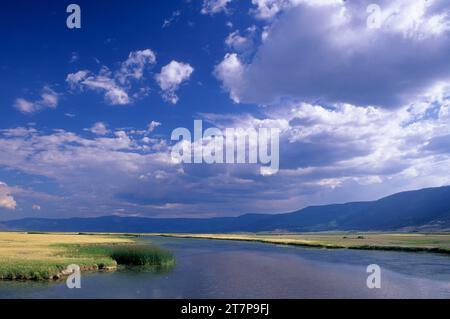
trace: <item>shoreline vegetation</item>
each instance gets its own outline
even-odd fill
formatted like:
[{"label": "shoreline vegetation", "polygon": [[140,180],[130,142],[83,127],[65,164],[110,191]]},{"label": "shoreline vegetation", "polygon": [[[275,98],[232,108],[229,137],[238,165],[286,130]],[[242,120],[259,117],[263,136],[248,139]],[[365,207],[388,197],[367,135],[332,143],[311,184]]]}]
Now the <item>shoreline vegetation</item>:
[{"label": "shoreline vegetation", "polygon": [[175,263],[175,259],[171,252],[149,244],[140,244],[136,239],[142,236],[152,236],[243,241],[270,244],[299,246],[308,248],[327,249],[389,250],[396,251],[437,253],[450,255],[450,233],[356,233],[351,232],[331,233],[251,233],[229,234],[174,234],[152,233],[144,234],[122,233],[58,233],[36,232],[0,232],[0,280],[15,280],[54,281],[62,279],[71,274],[66,271],[68,265],[74,264],[79,265],[82,272],[89,271],[114,271],[121,267],[138,267],[139,271],[148,270],[164,271],[171,268]]},{"label": "shoreline vegetation", "polygon": [[226,240],[256,242],[270,244],[299,246],[308,248],[335,249],[377,250],[390,251],[419,252],[436,253],[450,255],[450,233],[304,233],[300,234],[295,234],[158,234],[163,237],[188,238]]},{"label": "shoreline vegetation", "polygon": [[5,280],[26,280],[43,281],[60,280],[71,274],[66,270],[69,265],[74,264],[79,265],[82,272],[89,271],[114,271],[121,267],[137,267],[141,270],[158,270],[167,269],[173,266],[175,262],[174,256],[170,252],[149,244],[139,244],[133,239],[140,235],[128,234],[61,233],[21,232],[0,232],[0,281]]}]

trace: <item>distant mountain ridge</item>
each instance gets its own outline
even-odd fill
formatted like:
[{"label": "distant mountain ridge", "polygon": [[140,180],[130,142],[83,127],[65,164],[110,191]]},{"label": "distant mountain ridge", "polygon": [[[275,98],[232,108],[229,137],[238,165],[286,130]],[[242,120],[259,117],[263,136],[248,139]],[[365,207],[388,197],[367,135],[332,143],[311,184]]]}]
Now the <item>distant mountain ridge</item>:
[{"label": "distant mountain ridge", "polygon": [[307,207],[296,212],[270,215],[264,214],[248,214],[237,217],[224,217],[204,219],[183,218],[173,219],[165,219],[109,216],[93,218],[48,219],[40,218],[29,218],[10,221],[0,222],[0,229],[34,231],[102,232],[146,232],[169,233],[215,233],[238,232],[282,231],[291,232],[338,231],[396,231],[400,230],[411,231],[435,231],[450,230],[450,186],[446,186],[399,193],[374,201],[349,203]]}]

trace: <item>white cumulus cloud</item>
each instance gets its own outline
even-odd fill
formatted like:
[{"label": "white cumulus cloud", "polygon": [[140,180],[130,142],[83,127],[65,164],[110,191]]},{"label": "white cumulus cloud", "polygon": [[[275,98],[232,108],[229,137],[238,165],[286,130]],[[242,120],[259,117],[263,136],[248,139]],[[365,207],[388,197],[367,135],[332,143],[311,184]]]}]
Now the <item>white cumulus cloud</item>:
[{"label": "white cumulus cloud", "polygon": [[4,183],[0,181],[0,208],[11,210],[15,210],[17,205],[17,204],[13,196],[11,195],[9,187]]},{"label": "white cumulus cloud", "polygon": [[153,132],[156,128],[162,125],[160,122],[156,121],[154,121],[152,120],[148,125],[147,131],[149,132]]},{"label": "white cumulus cloud", "polygon": [[119,68],[114,72],[104,65],[97,74],[87,70],[81,70],[67,75],[66,81],[72,89],[80,89],[81,91],[86,88],[95,91],[102,92],[107,103],[111,105],[126,105],[132,103],[134,99],[143,96],[142,92],[147,90],[141,87],[133,91],[133,84],[137,81],[142,81],[146,68],[156,63],[156,56],[153,51],[148,49],[131,52],[126,60],[121,63]]},{"label": "white cumulus cloud", "polygon": [[207,14],[212,15],[221,12],[227,12],[227,5],[233,0],[204,0],[203,3],[201,11],[202,14]]},{"label": "white cumulus cloud", "polygon": [[148,48],[144,50],[136,51],[130,53],[127,60],[121,63],[121,67],[116,76],[121,84],[125,84],[129,78],[138,80],[142,78],[144,74],[145,66],[156,64],[156,56],[154,52]]},{"label": "white cumulus cloud", "polygon": [[214,72],[216,77],[221,80],[225,88],[229,89],[230,96],[234,102],[239,103],[240,101],[239,94],[235,89],[235,85],[236,81],[241,82],[242,77],[244,73],[244,66],[236,53],[232,53],[230,54],[226,54],[222,62],[216,66]]},{"label": "white cumulus cloud", "polygon": [[450,48],[450,5],[447,1],[437,0],[428,2],[399,0],[391,1],[378,1],[382,18],[380,28],[369,28],[367,21],[370,15],[366,9],[373,1],[324,1],[300,0],[296,1],[254,0],[261,15],[272,16],[268,12],[280,12],[270,23],[269,32],[264,33],[264,40],[250,61],[242,61],[234,54],[228,54],[216,68],[216,74],[234,101],[261,104],[270,104],[289,99],[301,100],[310,102],[318,100],[330,103],[349,103],[357,105],[395,108],[418,101],[422,95],[439,81],[450,82],[450,70],[447,53]]},{"label": "white cumulus cloud", "polygon": [[53,108],[53,109],[57,107],[59,102],[59,94],[52,89],[48,86],[44,86],[42,90],[40,95],[40,99],[33,101],[28,100],[24,98],[18,98],[15,100],[14,107],[24,114],[30,114],[35,113],[42,110],[46,108]]},{"label": "white cumulus cloud", "polygon": [[225,44],[226,44],[228,48],[236,52],[244,52],[249,50],[253,48],[255,32],[256,32],[256,26],[252,26],[248,28],[247,28],[245,33],[243,36],[239,30],[230,33],[225,40]]},{"label": "white cumulus cloud", "polygon": [[88,129],[84,129],[86,130],[97,135],[105,135],[109,133],[110,131],[105,123],[101,122],[97,122],[90,128]]},{"label": "white cumulus cloud", "polygon": [[165,100],[173,104],[177,103],[179,99],[176,92],[181,84],[189,79],[194,70],[194,69],[191,65],[173,60],[168,64],[162,68],[160,73],[155,76],[155,78],[162,91],[162,95]]}]

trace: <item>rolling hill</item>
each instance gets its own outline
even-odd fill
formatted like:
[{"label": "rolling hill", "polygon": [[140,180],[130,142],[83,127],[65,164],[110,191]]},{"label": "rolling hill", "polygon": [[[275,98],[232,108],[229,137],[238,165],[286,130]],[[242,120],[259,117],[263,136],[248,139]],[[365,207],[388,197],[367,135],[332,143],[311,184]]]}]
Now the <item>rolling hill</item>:
[{"label": "rolling hill", "polygon": [[48,219],[38,218],[29,218],[10,221],[0,222],[0,229],[35,231],[99,232],[147,232],[170,233],[210,233],[280,231],[292,232],[333,231],[434,231],[450,230],[450,186],[398,193],[375,201],[316,206],[312,206],[290,213],[269,215],[265,214],[248,214],[237,217],[227,217],[204,219],[182,218],[174,219],[165,219],[109,216],[93,218]]}]

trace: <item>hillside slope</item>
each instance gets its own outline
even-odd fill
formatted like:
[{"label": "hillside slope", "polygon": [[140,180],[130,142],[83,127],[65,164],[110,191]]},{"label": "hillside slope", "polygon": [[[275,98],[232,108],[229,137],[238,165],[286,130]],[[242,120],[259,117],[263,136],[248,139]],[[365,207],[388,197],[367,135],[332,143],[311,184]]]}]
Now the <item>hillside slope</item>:
[{"label": "hillside slope", "polygon": [[423,230],[441,230],[450,229],[450,186],[445,187],[431,188],[394,194],[376,201],[350,203],[308,207],[292,213],[270,215],[258,214],[249,214],[236,217],[230,217],[203,219],[156,219],[148,218],[108,216],[96,218],[49,219],[30,218],[4,222],[0,222],[0,229],[45,231],[106,232],[149,232],[172,233],[213,233],[236,232],[285,231],[297,232],[353,230],[366,231]]}]

